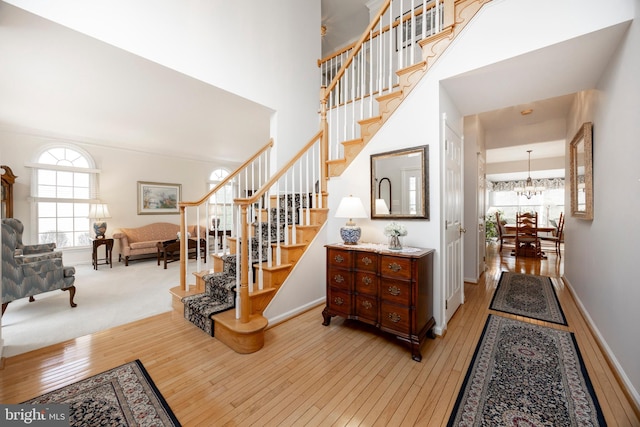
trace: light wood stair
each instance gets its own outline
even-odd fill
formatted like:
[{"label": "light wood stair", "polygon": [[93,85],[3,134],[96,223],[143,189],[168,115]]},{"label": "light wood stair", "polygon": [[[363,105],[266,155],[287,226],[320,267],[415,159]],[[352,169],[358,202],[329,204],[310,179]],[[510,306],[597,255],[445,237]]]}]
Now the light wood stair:
[{"label": "light wood stair", "polygon": [[[270,249],[273,262],[273,266],[268,266],[266,262],[254,262],[253,268],[256,281],[259,273],[258,264],[262,264],[263,289],[258,289],[258,284],[254,283],[249,292],[250,306],[250,320],[247,324],[235,319],[235,309],[216,314],[212,318],[215,324],[215,337],[239,353],[251,353],[260,349],[264,343],[264,330],[268,326],[268,322],[263,313],[297,262],[301,259],[309,244],[315,237],[328,218],[328,208],[310,208],[308,217],[311,225],[286,225],[285,230],[288,235],[288,241],[292,243],[295,229],[295,243],[283,244],[271,243]],[[210,273],[222,271],[223,261],[220,255],[212,254],[213,269],[194,273],[196,284],[190,285],[188,293],[177,288],[171,290],[173,308],[181,313],[185,311],[181,298],[187,295],[193,295],[204,291],[204,283],[203,276]],[[239,240],[235,237],[227,237],[230,255],[236,253]],[[280,253],[281,265],[275,265],[278,249]],[[268,218],[265,213],[258,213],[259,220]],[[274,200],[269,203],[274,205],[278,202]],[[326,193],[323,198],[326,204]],[[304,213],[306,222],[306,207]]]},{"label": "light wood stair", "polygon": [[419,42],[422,50],[422,61],[397,71],[399,82],[392,92],[375,97],[378,106],[378,115],[373,117],[358,121],[361,137],[359,138],[342,142],[344,157],[327,161],[329,177],[340,176],[366,145],[407,97],[412,90],[456,37],[482,7],[482,6],[492,0],[455,0],[454,18],[450,19],[445,18],[443,22],[453,22],[453,24],[446,27],[440,32],[424,39]]}]

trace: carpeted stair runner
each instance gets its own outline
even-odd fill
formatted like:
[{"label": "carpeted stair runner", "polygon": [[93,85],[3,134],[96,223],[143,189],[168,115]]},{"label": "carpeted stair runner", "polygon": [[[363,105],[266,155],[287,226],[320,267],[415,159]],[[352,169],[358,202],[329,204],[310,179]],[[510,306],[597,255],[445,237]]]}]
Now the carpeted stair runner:
[{"label": "carpeted stair runner", "polygon": [[[235,308],[236,292],[236,277],[237,263],[235,254],[221,256],[223,263],[223,271],[209,274],[202,277],[205,284],[205,293],[183,297],[184,311],[185,318],[208,334],[213,337],[215,333],[214,322],[212,318],[215,314]],[[280,196],[280,210],[278,215],[278,208],[270,208],[270,222],[253,222],[254,233],[251,239],[251,264],[267,261],[268,252],[270,248],[268,242],[284,241],[284,235],[288,225],[299,222],[299,212],[300,198],[298,194],[293,197]],[[303,207],[306,207],[307,198],[303,197]],[[240,250],[242,242],[238,239],[238,250]],[[285,216],[285,205],[287,212]],[[261,238],[257,237],[262,234]]]},{"label": "carpeted stair runner", "polygon": [[182,301],[184,305],[184,317],[192,323],[213,337],[214,335],[214,323],[212,316],[221,312],[235,307],[236,277],[236,259],[235,255],[226,255],[222,257],[224,267],[222,272],[218,272],[203,276],[205,284],[205,293],[183,297]]}]

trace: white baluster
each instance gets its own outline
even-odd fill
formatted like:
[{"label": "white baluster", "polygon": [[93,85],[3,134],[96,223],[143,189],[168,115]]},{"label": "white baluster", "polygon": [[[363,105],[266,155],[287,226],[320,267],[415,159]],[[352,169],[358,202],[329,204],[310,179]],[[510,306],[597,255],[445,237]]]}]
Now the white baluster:
[{"label": "white baluster", "polygon": [[[295,211],[295,190],[292,190],[291,195],[291,200],[292,210],[294,211],[291,229],[289,230],[289,226],[287,222],[285,222],[285,235],[288,235],[290,231],[291,235],[291,240],[292,244],[296,244],[297,242],[296,230]],[[291,166],[292,183],[292,187],[295,187],[294,182],[295,184],[295,164]],[[288,202],[286,205],[287,212],[288,210]]]},{"label": "white baluster", "polygon": [[[306,184],[304,194],[307,201],[306,218],[304,222],[305,225],[310,225],[311,222],[310,217],[311,200],[310,199],[312,191],[310,191],[309,186],[310,183],[309,178],[310,178],[309,173],[309,158],[310,154],[308,151],[305,155],[306,167],[305,165],[306,173]],[[301,185],[301,192],[303,189]],[[313,150],[313,146],[312,148],[309,150]],[[301,163],[301,169],[302,167],[302,161]],[[311,185],[313,186],[313,182]]]},{"label": "white baluster", "polygon": [[[276,185],[276,206],[277,204],[276,213],[276,224],[280,224],[280,202],[279,183],[279,179]],[[276,236],[276,266],[281,265],[281,252],[280,241],[279,236]],[[271,230],[269,230],[269,234],[271,234]]]}]

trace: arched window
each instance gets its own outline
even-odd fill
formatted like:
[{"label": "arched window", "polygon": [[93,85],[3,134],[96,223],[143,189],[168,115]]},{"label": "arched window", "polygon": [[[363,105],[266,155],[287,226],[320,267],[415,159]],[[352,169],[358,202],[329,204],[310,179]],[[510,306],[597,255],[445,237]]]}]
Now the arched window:
[{"label": "arched window", "polygon": [[93,160],[90,155],[79,148],[67,145],[56,145],[47,147],[37,156],[35,164],[30,165],[33,169],[32,189],[31,193],[34,202],[36,215],[36,230],[39,243],[46,243],[55,242],[58,248],[65,248],[81,246],[86,246],[90,244],[90,220],[88,219],[89,205],[96,197],[96,178],[99,171],[95,169]]},{"label": "arched window", "polygon": [[[210,225],[212,229],[231,230],[233,223],[233,200],[234,196],[233,191],[233,184],[230,182],[209,198]],[[209,188],[210,190],[222,182],[230,173],[226,170],[221,168],[213,171],[210,176],[209,181]]]}]

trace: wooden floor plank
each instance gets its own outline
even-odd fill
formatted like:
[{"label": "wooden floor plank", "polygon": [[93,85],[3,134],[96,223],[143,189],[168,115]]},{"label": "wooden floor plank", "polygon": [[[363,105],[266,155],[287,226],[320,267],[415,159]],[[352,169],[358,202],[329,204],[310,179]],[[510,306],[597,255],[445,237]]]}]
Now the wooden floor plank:
[{"label": "wooden floor plank", "polygon": [[[139,358],[179,419],[186,426],[216,425],[313,426],[356,426],[443,425],[447,422],[489,313],[489,305],[502,270],[543,275],[558,279],[562,273],[562,261],[552,253],[547,260],[515,259],[505,249],[500,256],[494,247],[489,247],[486,270],[477,284],[465,284],[465,302],[450,321],[444,336],[426,340],[421,349],[423,359],[419,363],[412,360],[409,347],[374,328],[335,317],[329,326],[322,326],[322,307],[317,307],[267,330],[264,349],[249,355],[240,355],[184,320],[180,313],[167,313],[6,359],[0,370],[0,403],[17,403]],[[568,327],[496,312],[501,315],[573,332],[609,426],[640,426],[636,409],[626,396],[569,291],[561,280],[553,280],[559,300],[569,323]]]}]

